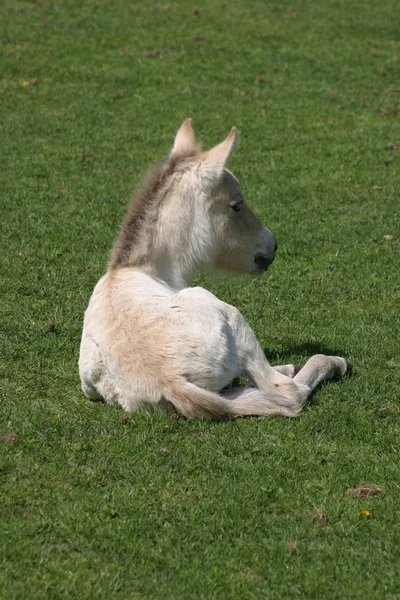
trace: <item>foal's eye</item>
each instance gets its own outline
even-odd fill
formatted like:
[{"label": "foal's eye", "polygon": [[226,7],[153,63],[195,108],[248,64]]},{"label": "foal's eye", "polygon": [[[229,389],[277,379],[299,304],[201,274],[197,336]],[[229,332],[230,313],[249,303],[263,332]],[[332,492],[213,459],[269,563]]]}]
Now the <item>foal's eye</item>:
[{"label": "foal's eye", "polygon": [[240,210],[240,204],[234,204],[230,205],[231,209],[235,211],[235,212],[239,212]]}]

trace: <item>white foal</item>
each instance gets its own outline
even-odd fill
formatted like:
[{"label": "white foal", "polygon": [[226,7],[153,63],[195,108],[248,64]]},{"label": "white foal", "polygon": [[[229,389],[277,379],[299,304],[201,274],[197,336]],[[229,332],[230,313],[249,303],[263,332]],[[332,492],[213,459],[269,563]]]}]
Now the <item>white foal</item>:
[{"label": "white foal", "polygon": [[[349,367],[343,358],[318,355],[311,357],[302,369],[287,365],[273,368],[268,362],[253,332],[237,309],[219,300],[206,289],[189,287],[197,267],[206,265],[253,274],[262,274],[273,261],[277,247],[275,238],[246,205],[237,180],[225,167],[234,147],[237,134],[234,128],[223,142],[204,154],[197,148],[190,118],[180,127],[167,163],[153,171],[143,188],[135,198],[114,248],[108,270],[96,286],[85,315],[79,364],[83,392],[90,398],[100,398],[127,411],[146,410],[176,410],[186,417],[219,419],[248,415],[266,415],[279,414],[292,417],[298,415],[313,389],[321,382],[347,373]],[[233,379],[240,376],[246,376],[254,387],[223,390]]]}]

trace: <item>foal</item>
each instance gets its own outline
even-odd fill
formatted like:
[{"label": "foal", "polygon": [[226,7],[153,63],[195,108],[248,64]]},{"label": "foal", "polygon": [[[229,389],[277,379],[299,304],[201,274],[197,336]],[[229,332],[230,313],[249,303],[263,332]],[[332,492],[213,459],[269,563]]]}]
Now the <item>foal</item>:
[{"label": "foal", "polygon": [[[269,364],[253,332],[237,309],[219,300],[211,293],[200,287],[189,287],[197,267],[206,265],[257,275],[266,271],[274,259],[277,246],[275,238],[246,205],[237,180],[226,166],[235,144],[237,133],[234,127],[224,141],[204,154],[196,144],[191,120],[187,119],[179,129],[167,163],[153,170],[144,186],[135,198],[113,250],[107,273],[98,281],[85,314],[80,353],[79,368],[83,391],[90,398],[100,398],[127,411],[146,410],[179,411],[184,417],[218,419],[249,415],[266,415],[279,414],[292,417],[298,415],[310,394],[320,382],[345,374],[350,369],[344,358],[315,355],[301,369],[292,365],[273,367]],[[224,390],[233,379],[240,376],[248,377],[253,387]]]}]

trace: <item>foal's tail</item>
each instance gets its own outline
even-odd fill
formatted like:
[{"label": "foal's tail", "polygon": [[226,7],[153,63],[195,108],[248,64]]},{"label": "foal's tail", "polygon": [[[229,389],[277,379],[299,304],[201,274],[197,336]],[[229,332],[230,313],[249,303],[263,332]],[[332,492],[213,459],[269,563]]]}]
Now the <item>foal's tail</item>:
[{"label": "foal's tail", "polygon": [[236,388],[227,391],[223,395],[205,390],[183,379],[173,381],[165,395],[167,400],[169,400],[182,415],[188,418],[195,418],[215,420],[223,420],[230,419],[240,416],[262,416],[278,414],[290,417],[297,416],[301,410],[304,402],[300,402],[295,390],[296,386],[292,381],[288,382],[286,390],[278,391],[272,384],[267,392],[256,388]]}]

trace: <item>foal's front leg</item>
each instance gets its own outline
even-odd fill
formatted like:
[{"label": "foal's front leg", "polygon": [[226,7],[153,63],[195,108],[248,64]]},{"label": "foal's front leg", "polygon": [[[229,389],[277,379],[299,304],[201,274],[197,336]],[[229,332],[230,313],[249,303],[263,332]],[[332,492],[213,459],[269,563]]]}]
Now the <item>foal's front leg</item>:
[{"label": "foal's front leg", "polygon": [[352,371],[352,365],[346,362],[346,360],[341,357],[318,354],[311,357],[300,371],[292,380],[297,384],[307,386],[311,393],[321,382],[330,380],[336,377],[342,377]]},{"label": "foal's front leg", "polygon": [[[256,406],[254,414],[281,414],[287,416],[297,416],[312,392],[321,382],[350,372],[351,368],[343,358],[321,355],[312,356],[303,367],[299,368],[293,365],[282,365],[277,368],[272,367],[266,359],[264,353],[253,332],[247,324],[241,314],[235,309],[229,307],[230,324],[235,338],[237,348],[241,349],[242,367],[242,375],[246,376],[258,389],[250,389],[243,391],[243,396],[254,402]],[[249,414],[247,405],[243,410],[233,390],[229,395],[237,404],[237,411],[236,416],[243,414]]]},{"label": "foal's front leg", "polygon": [[302,365],[286,364],[288,365],[283,365],[273,366],[273,369],[279,373],[280,373],[288,377],[293,378],[296,376],[303,367]]},{"label": "foal's front leg", "polygon": [[[293,378],[271,366],[266,362],[256,361],[253,368],[249,369],[249,375],[259,389],[267,391],[271,382],[276,390],[287,400],[292,402],[290,406],[285,406],[283,414],[287,416],[296,416],[300,411],[313,391],[321,382],[330,380],[336,377],[341,377],[352,371],[352,367],[342,357],[319,355],[314,355],[307,362],[297,373]],[[287,372],[293,365],[283,365],[283,370]]]}]

